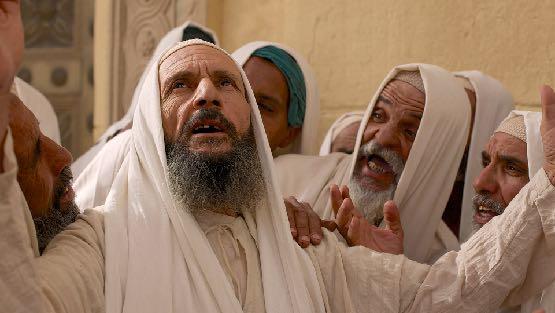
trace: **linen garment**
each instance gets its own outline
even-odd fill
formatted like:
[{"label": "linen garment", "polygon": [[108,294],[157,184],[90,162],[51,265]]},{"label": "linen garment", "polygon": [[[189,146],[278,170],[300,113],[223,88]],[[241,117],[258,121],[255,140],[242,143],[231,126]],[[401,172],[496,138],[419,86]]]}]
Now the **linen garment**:
[{"label": "linen garment", "polygon": [[326,134],[320,149],[319,155],[323,156],[327,155],[331,153],[332,144],[335,139],[339,133],[349,126],[353,124],[361,121],[364,114],[364,111],[355,111],[346,113],[341,116],[331,125]]},{"label": "linen garment", "polygon": [[304,77],[306,92],[306,103],[305,114],[301,133],[292,143],[290,149],[284,151],[280,151],[280,155],[290,153],[308,155],[315,155],[318,153],[317,148],[317,138],[320,116],[320,107],[318,85],[314,74],[307,60],[301,55],[291,48],[281,44],[273,42],[259,41],[255,41],[244,45],[232,53],[232,56],[242,68],[255,51],[266,46],[272,46],[283,50],[293,57],[300,67]]},{"label": "linen garment", "polygon": [[285,197],[292,195],[310,204],[315,211],[324,219],[334,218],[329,197],[330,184],[347,185],[351,178],[367,123],[374,106],[383,88],[401,71],[419,71],[424,84],[426,96],[424,112],[416,137],[397,186],[393,199],[399,208],[404,232],[404,253],[409,259],[430,264],[446,252],[459,249],[458,240],[441,219],[442,214],[448,201],[465,147],[470,123],[470,107],[466,93],[452,74],[434,65],[422,64],[408,64],[395,67],[386,77],[370,102],[360,125],[353,155],[334,154],[324,157],[283,156],[276,159],[276,163],[281,189]]},{"label": "linen garment", "polygon": [[481,153],[496,128],[503,119],[513,110],[514,106],[513,99],[509,91],[505,89],[501,83],[493,78],[478,71],[467,71],[463,72],[455,72],[454,75],[468,79],[474,90],[476,97],[476,106],[473,126],[468,154],[467,168],[466,168],[460,224],[460,242],[464,242],[473,232],[472,219],[474,212],[472,204],[472,199],[475,194],[473,183],[482,169]]},{"label": "linen garment", "polygon": [[57,116],[51,104],[43,94],[32,86],[21,79],[17,77],[15,77],[12,91],[35,116],[39,122],[39,127],[42,133],[59,145],[61,144],[61,139],[59,126]]},{"label": "linen garment", "polygon": [[[159,105],[158,64],[149,70],[132,129],[133,143],[103,208],[87,210],[66,230],[54,238],[41,257],[32,254],[33,247],[29,240],[12,240],[0,255],[3,264],[15,264],[10,269],[0,267],[0,283],[19,271],[21,278],[7,286],[9,292],[0,294],[0,304],[11,303],[8,295],[40,285],[39,295],[29,294],[28,303],[38,301],[45,312],[256,312],[256,306],[245,308],[241,298],[249,299],[249,286],[243,287],[242,270],[227,271],[223,268],[246,268],[247,277],[253,274],[249,262],[252,243],[256,244],[263,295],[258,301],[263,302],[264,312],[491,312],[510,295],[508,300],[539,291],[545,285],[524,278],[532,276],[530,264],[537,260],[552,261],[555,242],[554,189],[542,169],[511,203],[503,215],[489,223],[464,245],[460,252],[449,252],[432,266],[415,263],[403,256],[378,253],[362,247],[348,248],[332,234],[326,231],[321,245],[302,250],[291,238],[284,206],[274,174],[273,161],[253,95],[241,71],[252,113],[251,117],[266,188],[263,203],[256,207],[255,215],[244,212],[241,218],[232,219],[210,217],[197,221],[185,210],[178,208],[167,187],[165,152]],[[0,202],[0,226],[11,220],[14,226],[4,230],[3,242],[11,238],[29,238],[31,232],[24,222],[31,217],[20,214],[28,209],[23,201],[9,203]],[[16,176],[0,176],[1,185],[17,190]],[[245,257],[226,241],[232,236],[245,250]],[[179,44],[166,54],[193,44],[213,45],[194,40]],[[214,240],[213,226],[224,228],[225,238]],[[248,233],[250,238],[244,242],[239,238]],[[546,277],[554,278],[555,273],[541,273]],[[20,191],[16,198],[24,199]]]},{"label": "linen garment", "polygon": [[[150,66],[158,60],[162,53],[178,42],[183,41],[184,32],[189,26],[197,28],[214,39],[215,44],[219,45],[218,38],[214,31],[195,22],[191,21],[187,21],[168,32],[159,42],[151,58],[147,64],[134,92],[131,103],[127,112],[121,119],[110,126],[98,140],[98,142],[86,152],[74,161],[71,167],[73,174],[77,179],[74,189],[83,193],[95,191],[94,186],[94,182],[104,183],[101,178],[94,176],[100,172],[119,169],[120,164],[109,159],[111,158],[100,160],[95,158],[111,140],[115,136],[120,132],[124,131],[132,122],[134,113],[137,106],[137,97],[145,78],[146,73]],[[120,148],[114,145],[111,145],[105,149],[112,149],[115,154],[121,152]],[[82,182],[77,184],[78,179],[84,171]],[[97,203],[95,206],[103,204],[104,198],[101,203]],[[87,205],[84,209],[94,207]],[[104,153],[109,155],[109,151]],[[81,190],[77,189],[84,188]]]}]

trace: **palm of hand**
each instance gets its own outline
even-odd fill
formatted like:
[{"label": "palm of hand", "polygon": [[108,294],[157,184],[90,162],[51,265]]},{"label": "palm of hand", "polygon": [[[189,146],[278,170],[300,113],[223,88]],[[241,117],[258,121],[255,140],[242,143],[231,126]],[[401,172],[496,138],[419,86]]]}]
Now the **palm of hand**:
[{"label": "palm of hand", "polygon": [[360,245],[378,252],[393,254],[403,254],[403,238],[389,229],[380,228],[370,224],[365,218],[361,218],[359,223],[358,230],[355,230],[356,234],[349,236],[347,236],[349,245],[353,246]]}]

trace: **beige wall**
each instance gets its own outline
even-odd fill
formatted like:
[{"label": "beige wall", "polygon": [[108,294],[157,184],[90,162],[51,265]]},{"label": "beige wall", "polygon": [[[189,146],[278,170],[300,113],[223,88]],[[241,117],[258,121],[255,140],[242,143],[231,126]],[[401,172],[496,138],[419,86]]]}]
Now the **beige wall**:
[{"label": "beige wall", "polygon": [[347,111],[364,108],[382,79],[393,66],[404,63],[421,62],[436,64],[453,71],[477,69],[496,77],[512,92],[516,102],[522,109],[539,105],[538,88],[541,83],[555,84],[555,1],[476,0],[456,1],[434,0],[409,0],[395,1],[361,0],[338,1],[326,0],[208,0],[207,24],[217,31],[223,47],[231,52],[248,41],[261,40],[279,41],[296,49],[305,55],[313,67],[319,83],[322,110],[320,136],[340,113]]}]

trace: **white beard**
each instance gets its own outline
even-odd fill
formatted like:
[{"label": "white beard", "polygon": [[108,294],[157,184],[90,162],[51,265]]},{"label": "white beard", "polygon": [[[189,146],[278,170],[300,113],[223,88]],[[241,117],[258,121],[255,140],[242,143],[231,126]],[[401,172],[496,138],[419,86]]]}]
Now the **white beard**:
[{"label": "white beard", "polygon": [[392,199],[396,188],[396,184],[392,184],[387,190],[381,191],[373,191],[363,188],[353,177],[349,183],[349,187],[350,195],[354,205],[365,217],[369,223],[378,226],[383,219],[383,206],[387,201]]}]

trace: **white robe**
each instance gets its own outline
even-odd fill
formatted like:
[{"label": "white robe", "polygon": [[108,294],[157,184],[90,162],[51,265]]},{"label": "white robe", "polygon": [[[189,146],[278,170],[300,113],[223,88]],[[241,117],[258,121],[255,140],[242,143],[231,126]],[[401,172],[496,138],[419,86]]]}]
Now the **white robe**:
[{"label": "white robe", "polygon": [[475,194],[473,186],[474,181],[482,170],[481,153],[496,128],[503,119],[507,116],[514,106],[511,94],[502,86],[500,82],[478,71],[468,71],[466,72],[456,72],[455,75],[467,78],[471,84],[476,94],[476,106],[474,122],[468,154],[468,160],[465,175],[465,181],[463,195],[463,201],[461,209],[460,231],[459,238],[462,243],[473,233],[472,218],[474,211],[472,204],[472,199]]},{"label": "white robe", "polygon": [[253,53],[258,49],[267,46],[271,46],[279,48],[285,51],[296,60],[303,74],[306,88],[306,105],[305,116],[303,121],[302,132],[286,151],[281,151],[280,154],[291,153],[307,155],[317,155],[317,136],[319,127],[320,113],[319,93],[316,78],[307,60],[291,48],[278,43],[261,41],[255,41],[244,45],[232,53],[232,57],[243,67]]},{"label": "white robe", "polygon": [[60,145],[61,143],[60,131],[57,116],[51,104],[45,96],[32,86],[21,79],[17,77],[14,80],[15,93],[23,103],[35,116],[39,122],[39,126],[42,133],[58,144]]},{"label": "white robe", "polygon": [[404,252],[407,257],[418,262],[431,264],[445,252],[459,249],[458,240],[441,219],[442,214],[449,198],[466,144],[470,120],[470,107],[467,96],[452,74],[436,66],[424,64],[409,64],[395,67],[386,77],[370,102],[360,125],[353,155],[333,154],[323,157],[308,157],[292,155],[283,156],[276,159],[276,164],[283,196],[296,196],[312,205],[313,209],[323,218],[332,218],[333,214],[329,200],[329,188],[330,184],[346,185],[350,179],[367,122],[380,93],[385,86],[401,70],[419,70],[423,80],[426,93],[426,101],[422,120],[395,192],[394,199],[399,208],[405,234]]}]

